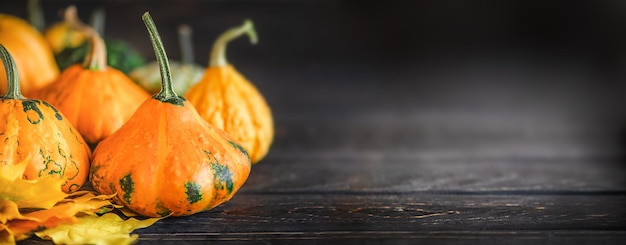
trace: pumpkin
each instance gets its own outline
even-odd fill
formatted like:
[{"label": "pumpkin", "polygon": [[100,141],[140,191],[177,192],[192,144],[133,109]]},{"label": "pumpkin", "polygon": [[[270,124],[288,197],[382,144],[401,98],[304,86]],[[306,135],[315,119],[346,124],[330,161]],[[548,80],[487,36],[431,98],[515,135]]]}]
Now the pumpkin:
[{"label": "pumpkin", "polygon": [[[22,92],[28,96],[33,92],[50,83],[59,75],[59,70],[55,62],[52,51],[42,35],[33,27],[29,23],[22,19],[11,15],[4,14],[0,14],[0,41],[11,54],[16,64],[20,79]],[[0,77],[0,93],[6,93],[7,81],[5,77]],[[0,74],[5,72],[4,67],[0,67]]]},{"label": "pumpkin", "polygon": [[44,31],[44,37],[51,47],[55,55],[60,53],[66,49],[71,48],[75,48],[79,46],[85,42],[86,38],[84,34],[79,30],[73,27],[73,23],[78,19],[77,15],[77,11],[76,7],[72,5],[66,8],[64,12],[64,20],[56,23],[51,26]]},{"label": "pumpkin", "polygon": [[62,186],[63,191],[67,193],[77,190],[86,182],[90,161],[90,150],[86,143],[77,131],[55,107],[44,101],[33,99],[24,98],[20,91],[19,77],[16,66],[12,57],[4,46],[0,44],[0,55],[6,71],[6,78],[8,82],[8,92],[0,98],[0,164],[13,164],[30,159],[23,176],[26,179],[36,179],[48,175],[66,180]]},{"label": "pumpkin", "polygon": [[251,42],[256,43],[256,34],[251,20],[246,20],[243,25],[228,30],[217,39],[211,52],[210,63],[203,78],[196,84],[190,88],[185,96],[196,108],[201,116],[212,125],[226,132],[242,144],[249,153],[254,164],[265,157],[273,140],[274,132],[273,118],[269,106],[262,95],[253,84],[252,84],[230,64],[226,61],[225,52],[227,43],[240,36],[246,34],[250,37]]},{"label": "pumpkin", "polygon": [[95,149],[90,174],[90,180],[94,189],[102,194],[117,194],[112,200],[144,216],[157,217],[170,215],[175,216],[184,216],[207,210],[229,200],[245,182],[251,170],[250,159],[243,147],[224,132],[211,126],[199,116],[194,107],[183,97],[177,95],[173,89],[167,56],[155,25],[148,12],[141,16],[149,32],[162,75],[162,90],[145,101],[132,116],[118,131],[101,141]]},{"label": "pumpkin", "polygon": [[[178,27],[179,43],[181,51],[181,61],[170,60],[169,62],[171,71],[173,78],[173,83],[174,89],[177,94],[185,94],[190,87],[201,79],[204,73],[204,67],[194,63],[193,50],[193,46],[191,38],[191,28],[187,25],[182,25]],[[150,93],[157,93],[160,89],[161,80],[159,72],[159,67],[158,62],[154,61],[146,65],[133,70],[129,75],[134,81]]]},{"label": "pumpkin", "polygon": [[[108,65],[121,71],[127,74],[132,70],[145,64],[145,60],[133,46],[126,42],[116,39],[105,38],[105,44],[107,53],[106,58]],[[55,56],[59,69],[63,70],[75,64],[82,62],[91,50],[89,42],[84,38],[72,39],[71,45],[67,45],[60,50]],[[76,31],[74,27],[78,24],[83,25],[78,17],[74,6],[69,6],[65,12],[64,25]],[[97,31],[102,38],[104,30],[105,16],[104,10],[99,9],[93,12],[91,23],[93,27],[100,29]],[[66,38],[70,39],[72,33],[66,32]],[[78,33],[82,33],[79,29]]]},{"label": "pumpkin", "polygon": [[150,96],[150,95],[119,70],[107,66],[106,59],[106,52],[103,40],[93,29],[76,22],[72,22],[73,28],[79,30],[87,37],[91,44],[90,53],[85,59],[83,64],[75,64],[64,70],[58,79],[38,92],[36,97],[47,101],[58,108],[75,127],[89,144],[94,145],[120,128],[130,117],[141,103]]}]

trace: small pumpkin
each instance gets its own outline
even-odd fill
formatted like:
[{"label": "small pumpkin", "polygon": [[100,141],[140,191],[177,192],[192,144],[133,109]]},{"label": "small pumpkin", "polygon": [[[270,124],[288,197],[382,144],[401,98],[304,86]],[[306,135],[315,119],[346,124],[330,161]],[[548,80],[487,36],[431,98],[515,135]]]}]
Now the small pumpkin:
[{"label": "small pumpkin", "polygon": [[0,98],[0,164],[11,164],[18,163],[30,157],[30,161],[24,173],[24,179],[35,179],[48,175],[54,176],[65,180],[62,187],[63,191],[68,193],[79,189],[86,181],[88,174],[91,152],[86,143],[77,131],[55,107],[44,101],[33,99],[24,98],[20,91],[19,76],[13,59],[4,46],[0,43],[0,56],[4,65],[8,82],[8,92]]},{"label": "small pumpkin", "polygon": [[173,89],[167,56],[157,30],[148,12],[141,16],[149,32],[162,75],[162,87],[161,91],[145,101],[120,129],[99,143],[94,152],[90,176],[93,188],[102,194],[115,194],[114,201],[144,216],[156,217],[169,215],[176,216],[185,216],[210,209],[230,199],[245,182],[251,170],[250,159],[245,150],[237,142],[222,131],[213,127],[201,118],[191,104],[184,98],[177,95]]},{"label": "small pumpkin", "polygon": [[[28,96],[33,92],[50,83],[59,75],[59,70],[54,59],[53,53],[48,44],[40,33],[26,21],[18,17],[5,14],[0,14],[0,41],[12,55],[18,70],[21,84],[22,93]],[[0,93],[6,93],[7,81],[5,77],[0,77]],[[4,67],[0,67],[0,74],[4,73]]]},{"label": "small pumpkin", "polygon": [[252,43],[256,43],[257,39],[253,24],[250,20],[246,20],[243,25],[227,30],[215,41],[210,58],[210,62],[204,76],[198,83],[191,87],[185,96],[196,108],[201,116],[212,125],[226,132],[242,144],[249,153],[254,164],[265,157],[273,140],[274,132],[273,119],[270,108],[262,95],[255,86],[251,83],[230,64],[226,60],[225,53],[227,43],[240,36],[247,34]]},{"label": "small pumpkin", "polygon": [[72,21],[73,28],[81,31],[91,43],[90,53],[85,59],[83,64],[76,64],[65,69],[57,80],[39,91],[36,97],[47,101],[55,106],[66,115],[67,120],[73,124],[89,144],[94,145],[117,130],[127,121],[141,103],[150,96],[150,95],[119,70],[108,66],[106,60],[106,52],[104,43],[100,36],[91,28]]},{"label": "small pumpkin", "polygon": [[[132,70],[145,64],[145,60],[137,50],[133,46],[126,42],[118,39],[104,38],[107,53],[106,58],[108,65],[121,71],[127,74]],[[73,65],[83,61],[90,51],[90,43],[84,38],[76,46],[74,42],[80,39],[72,40],[72,45],[68,45],[62,49],[55,56],[56,61],[60,69],[63,70]],[[97,25],[99,35],[103,37],[105,18],[104,10],[100,9],[93,12],[91,24],[95,29]],[[64,24],[69,27],[74,27],[78,23],[82,24],[77,15],[76,7],[70,6],[65,10]],[[68,39],[73,37],[66,36]],[[67,32],[67,35],[72,34]],[[78,30],[80,34],[82,32]]]},{"label": "small pumpkin", "polygon": [[49,27],[44,31],[44,37],[51,47],[53,51],[56,55],[69,48],[75,48],[81,45],[85,42],[86,38],[84,34],[79,30],[73,27],[73,23],[71,23],[77,19],[77,11],[76,7],[72,5],[66,8],[64,12],[64,16],[63,21],[55,23]]},{"label": "small pumpkin", "polygon": [[[194,63],[193,46],[191,35],[191,28],[187,25],[182,25],[178,27],[179,43],[181,51],[181,61],[170,60],[169,62],[171,71],[173,78],[173,83],[174,89],[177,94],[185,94],[190,87],[201,79],[204,73],[204,67]],[[161,84],[161,78],[159,72],[159,67],[158,62],[154,61],[144,66],[138,68],[132,71],[129,75],[134,81],[150,93],[156,93],[160,90]]]}]

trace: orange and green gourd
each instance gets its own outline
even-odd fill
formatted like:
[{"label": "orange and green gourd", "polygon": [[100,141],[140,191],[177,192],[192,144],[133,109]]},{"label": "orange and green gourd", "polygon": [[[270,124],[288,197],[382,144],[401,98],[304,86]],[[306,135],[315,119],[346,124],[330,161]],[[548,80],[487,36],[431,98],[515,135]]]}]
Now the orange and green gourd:
[{"label": "orange and green gourd", "polygon": [[74,64],[63,71],[56,81],[40,90],[35,96],[40,99],[45,100],[57,107],[78,130],[87,142],[93,146],[120,128],[131,116],[143,101],[147,99],[150,95],[119,70],[108,66],[106,60],[106,51],[104,43],[100,36],[91,28],[79,22],[72,22],[75,29],[81,30],[91,44],[90,52],[85,59],[83,64]]},{"label": "orange and green gourd", "polygon": [[159,93],[146,100],[120,129],[99,143],[95,150],[90,173],[90,180],[94,189],[102,194],[116,194],[113,200],[142,215],[151,217],[174,216],[185,216],[207,210],[231,199],[245,182],[251,170],[250,158],[243,147],[221,130],[214,128],[200,117],[193,106],[183,97],[177,95],[173,89],[171,76],[167,57],[155,25],[148,12],[141,16],[148,29],[162,75],[162,87]]},{"label": "orange and green gourd", "polygon": [[[61,24],[63,28],[70,28],[61,30],[53,37],[57,39],[48,40],[52,43],[59,43],[59,51],[54,55],[58,66],[62,71],[75,64],[81,63],[88,55],[91,49],[90,44],[84,32],[75,28],[76,22],[80,23],[75,6],[69,6],[65,12],[64,20]],[[104,34],[106,14],[103,8],[98,8],[92,13],[90,25],[104,40],[107,55],[106,56],[107,65],[128,74],[132,70],[145,64],[145,60],[135,48],[131,44],[120,39],[105,38]]]},{"label": "orange and green gourd", "polygon": [[84,43],[87,39],[83,32],[79,30],[74,27],[72,22],[77,18],[77,11],[76,7],[72,5],[65,9],[63,17],[63,21],[58,22],[53,24],[44,31],[44,37],[51,47],[55,55],[60,53],[64,50],[70,48],[75,48],[79,46]]},{"label": "orange and green gourd", "polygon": [[6,71],[6,78],[8,82],[8,92],[0,98],[0,165],[15,164],[30,158],[29,162],[23,175],[24,179],[36,179],[49,175],[66,180],[61,188],[68,193],[78,190],[86,181],[89,170],[91,153],[89,147],[77,131],[55,107],[44,101],[22,97],[20,90],[19,76],[13,59],[4,46],[0,45],[0,55]]},{"label": "orange and green gourd", "polygon": [[[0,43],[11,53],[17,67],[17,70],[20,78],[22,93],[28,96],[33,92],[45,86],[53,81],[59,74],[59,70],[55,61],[52,50],[40,32],[23,19],[10,15],[4,14],[0,14]],[[7,82],[6,77],[0,76],[0,93],[6,93]],[[5,73],[4,67],[0,67],[0,75]]]},{"label": "orange and green gourd", "polygon": [[256,163],[265,157],[273,140],[274,134],[273,118],[270,108],[262,95],[255,86],[251,83],[230,64],[226,60],[226,45],[232,40],[245,34],[249,36],[252,43],[256,43],[257,39],[253,24],[250,20],[246,20],[241,26],[232,28],[223,33],[215,42],[210,57],[210,62],[203,77],[198,83],[191,87],[185,96],[196,108],[201,116],[212,125],[223,130],[240,142],[250,155],[252,163]]}]

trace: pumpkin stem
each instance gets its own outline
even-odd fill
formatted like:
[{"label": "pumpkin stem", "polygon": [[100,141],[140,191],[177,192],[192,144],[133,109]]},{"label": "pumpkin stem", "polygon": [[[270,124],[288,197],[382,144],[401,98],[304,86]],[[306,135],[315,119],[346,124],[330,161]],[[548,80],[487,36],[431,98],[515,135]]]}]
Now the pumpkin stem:
[{"label": "pumpkin stem", "polygon": [[255,30],[252,21],[247,18],[241,26],[231,28],[220,35],[217,39],[214,44],[211,52],[209,66],[212,67],[216,67],[223,66],[227,64],[226,55],[226,47],[228,42],[241,36],[244,34],[247,34],[252,44],[256,44],[258,42],[258,38]]},{"label": "pumpkin stem", "polygon": [[142,19],[145,25],[148,30],[153,47],[159,67],[161,76],[161,89],[159,93],[155,94],[152,98],[165,102],[170,103],[176,105],[183,105],[184,98],[177,95],[174,90],[172,80],[170,68],[169,61],[159,34],[155,24],[148,11],[142,15]]},{"label": "pumpkin stem", "polygon": [[8,84],[8,92],[0,98],[5,99],[25,99],[21,93],[20,88],[20,84],[16,65],[14,60],[5,47],[0,43],[0,58],[5,67],[7,84]]},{"label": "pumpkin stem", "polygon": [[184,64],[192,64],[194,61],[193,47],[192,36],[192,30],[188,25],[184,24],[179,26],[178,31],[179,40],[181,55],[181,63]]},{"label": "pumpkin stem", "polygon": [[40,0],[28,0],[27,5],[28,16],[30,24],[36,29],[41,32],[45,29],[45,23],[43,11],[41,7]]},{"label": "pumpkin stem", "polygon": [[64,19],[71,27],[80,31],[87,37],[89,38],[90,46],[90,50],[85,59],[83,63],[83,66],[91,70],[97,70],[101,71],[106,69],[107,65],[106,60],[107,56],[106,51],[106,47],[103,40],[97,32],[91,27],[82,23],[78,17],[76,7],[72,5],[66,9]]},{"label": "pumpkin stem", "polygon": [[106,11],[102,8],[97,8],[92,14],[90,20],[90,24],[96,33],[97,32],[100,37],[104,36],[106,17]]}]

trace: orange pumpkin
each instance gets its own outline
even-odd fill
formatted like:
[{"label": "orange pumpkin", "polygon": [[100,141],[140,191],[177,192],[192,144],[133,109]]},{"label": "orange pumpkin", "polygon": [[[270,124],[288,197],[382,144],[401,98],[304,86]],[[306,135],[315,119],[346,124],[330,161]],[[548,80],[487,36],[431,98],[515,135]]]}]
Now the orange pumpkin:
[{"label": "orange pumpkin", "polygon": [[162,86],[161,91],[143,103],[129,120],[116,132],[99,143],[95,150],[90,174],[90,178],[93,188],[103,194],[116,194],[114,201],[142,215],[156,217],[169,215],[176,216],[189,215],[210,209],[230,199],[243,184],[250,173],[251,165],[249,157],[244,149],[233,139],[220,130],[214,128],[202,119],[191,104],[174,92],[167,57],[154,23],[149,14],[145,13],[142,18],[148,28],[162,75]]},{"label": "orange pumpkin", "polygon": [[251,83],[230,64],[226,61],[225,54],[226,46],[228,42],[246,33],[254,44],[257,40],[252,21],[246,20],[243,25],[231,29],[222,34],[216,41],[211,52],[210,63],[202,79],[188,90],[185,96],[195,106],[202,118],[214,126],[225,131],[242,144],[249,153],[254,164],[265,157],[273,140],[274,132],[273,118],[269,106],[262,95],[255,86]]},{"label": "orange pumpkin", "polygon": [[24,173],[24,179],[35,179],[47,175],[55,176],[66,180],[61,188],[68,193],[79,189],[86,180],[89,168],[91,152],[85,141],[60,112],[50,104],[44,101],[24,98],[20,91],[19,75],[13,59],[4,46],[0,44],[0,55],[6,71],[6,78],[8,82],[8,92],[0,100],[0,164],[10,164],[19,163],[30,156],[30,161]]},{"label": "orange pumpkin", "polygon": [[81,30],[89,39],[91,43],[91,50],[85,60],[83,65],[76,64],[65,69],[56,81],[42,89],[35,96],[56,106],[78,130],[88,143],[95,144],[119,129],[130,117],[141,103],[150,96],[122,72],[106,65],[106,51],[104,43],[100,36],[92,29],[77,22],[73,22],[75,28]]},{"label": "orange pumpkin", "polygon": [[[45,86],[50,83],[60,74],[54,58],[53,53],[48,44],[43,37],[37,30],[24,20],[14,16],[4,14],[0,14],[0,41],[12,55],[15,61],[21,82],[21,88],[23,93],[29,96],[35,91]],[[0,77],[0,93],[6,93],[7,81],[4,77]],[[0,73],[4,73],[4,67],[1,67]]]}]

